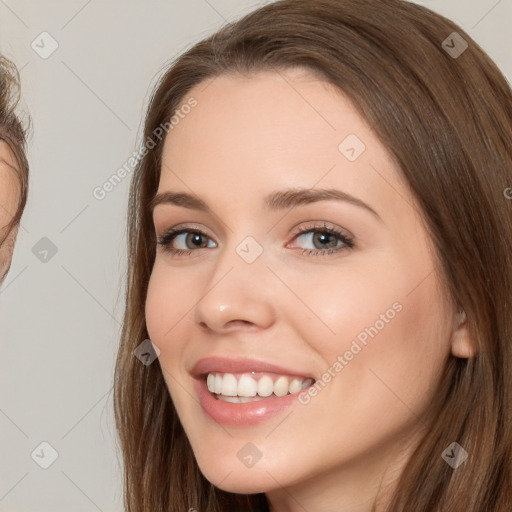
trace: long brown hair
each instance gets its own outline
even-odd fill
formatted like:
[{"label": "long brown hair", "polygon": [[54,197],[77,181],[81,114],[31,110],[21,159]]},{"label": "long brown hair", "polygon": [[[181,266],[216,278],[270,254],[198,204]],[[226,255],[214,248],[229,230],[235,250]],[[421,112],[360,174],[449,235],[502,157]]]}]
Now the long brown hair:
[{"label": "long brown hair", "polygon": [[[512,91],[502,73],[475,41],[456,24],[424,7],[401,0],[281,0],[262,7],[198,43],[176,59],[161,78],[152,95],[145,123],[144,139],[154,137],[154,130],[168,121],[194,85],[225,73],[249,73],[303,66],[344,92],[387,147],[421,208],[437,258],[438,270],[455,305],[464,310],[477,355],[469,359],[450,358],[436,392],[430,430],[413,454],[398,483],[389,511],[510,512],[512,503],[512,201],[507,198],[512,182]],[[264,494],[238,495],[217,489],[201,475],[158,365],[142,366],[132,352],[148,335],[143,314],[147,288],[155,256],[155,233],[148,207],[158,188],[163,139],[139,161],[131,185],[128,220],[128,268],[125,317],[115,374],[115,414],[124,464],[125,505],[128,512],[157,512],[188,511],[192,506],[200,512],[269,510]],[[469,454],[468,460],[455,471],[440,456],[456,440]],[[469,45],[460,55],[449,50],[465,48],[460,37]]]},{"label": "long brown hair", "polygon": [[6,142],[14,155],[17,165],[13,170],[16,174],[20,187],[20,191],[16,210],[7,226],[1,226],[0,245],[5,241],[13,229],[16,229],[19,224],[26,204],[28,193],[28,184],[29,166],[26,154],[26,134],[28,129],[15,111],[20,99],[20,79],[18,71],[14,63],[5,57],[0,55],[0,140]]}]

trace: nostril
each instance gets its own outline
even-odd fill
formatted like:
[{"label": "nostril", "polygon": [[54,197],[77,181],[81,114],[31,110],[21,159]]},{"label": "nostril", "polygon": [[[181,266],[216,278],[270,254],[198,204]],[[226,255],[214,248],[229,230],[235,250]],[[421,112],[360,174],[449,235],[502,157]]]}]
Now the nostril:
[{"label": "nostril", "polygon": [[246,329],[248,328],[256,330],[259,328],[252,322],[244,320],[230,320],[226,325],[226,327],[236,329],[234,328],[239,328],[241,327]]}]

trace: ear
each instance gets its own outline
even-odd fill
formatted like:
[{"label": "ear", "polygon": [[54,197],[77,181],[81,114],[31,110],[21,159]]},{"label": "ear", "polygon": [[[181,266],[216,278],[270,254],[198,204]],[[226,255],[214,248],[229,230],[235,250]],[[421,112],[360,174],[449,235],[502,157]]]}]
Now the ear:
[{"label": "ear", "polygon": [[454,329],[451,340],[451,351],[454,356],[459,358],[470,359],[474,357],[476,353],[476,349],[474,341],[470,336],[467,320],[465,312],[461,310],[454,315]]}]

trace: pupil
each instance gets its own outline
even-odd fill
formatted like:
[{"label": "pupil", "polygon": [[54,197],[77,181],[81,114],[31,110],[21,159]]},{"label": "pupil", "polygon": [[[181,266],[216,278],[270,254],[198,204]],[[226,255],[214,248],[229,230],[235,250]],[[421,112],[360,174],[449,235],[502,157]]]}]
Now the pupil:
[{"label": "pupil", "polygon": [[[321,238],[321,242],[327,242],[328,244],[329,239],[332,235],[328,233],[319,233],[317,239],[320,238]],[[324,246],[321,248],[325,248],[325,244]],[[336,242],[336,240],[333,241]],[[327,240],[325,240],[326,238]]]},{"label": "pupil", "polygon": [[[192,240],[194,244],[194,245],[199,246],[201,245],[201,241],[202,235],[197,233],[193,234],[192,235]],[[199,243],[196,243],[197,242]]]}]

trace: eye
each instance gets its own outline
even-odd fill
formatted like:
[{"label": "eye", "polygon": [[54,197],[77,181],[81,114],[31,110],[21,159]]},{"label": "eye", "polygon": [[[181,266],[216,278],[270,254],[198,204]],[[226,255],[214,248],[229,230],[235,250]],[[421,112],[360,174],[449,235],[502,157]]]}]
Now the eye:
[{"label": "eye", "polygon": [[[165,252],[168,252],[174,255],[189,255],[196,249],[201,249],[207,247],[201,239],[208,238],[208,235],[204,232],[198,229],[184,228],[171,228],[165,235],[158,239],[158,244],[162,246]],[[176,241],[177,244],[185,245],[185,249],[172,247],[172,243]],[[194,249],[188,249],[190,243]]]},{"label": "eye", "polygon": [[[302,249],[302,254],[309,255],[326,255],[343,251],[354,247],[354,242],[352,237],[345,234],[340,230],[334,227],[330,227],[325,222],[307,226],[295,231],[293,241],[303,238],[307,242],[312,243],[314,247]],[[158,239],[158,244],[163,247],[164,251],[174,256],[189,255],[197,249],[216,247],[216,245],[205,232],[197,228],[193,229],[189,227],[180,227],[171,229]],[[174,244],[182,245],[182,248],[173,247]],[[209,244],[208,240],[213,244]]]},{"label": "eye", "polygon": [[325,222],[304,227],[295,232],[294,241],[302,238],[314,246],[311,248],[302,248],[302,255],[327,255],[340,252],[354,247],[354,242],[353,237],[347,235],[337,228],[328,226]]}]

